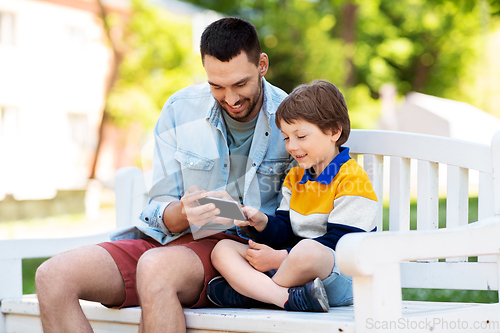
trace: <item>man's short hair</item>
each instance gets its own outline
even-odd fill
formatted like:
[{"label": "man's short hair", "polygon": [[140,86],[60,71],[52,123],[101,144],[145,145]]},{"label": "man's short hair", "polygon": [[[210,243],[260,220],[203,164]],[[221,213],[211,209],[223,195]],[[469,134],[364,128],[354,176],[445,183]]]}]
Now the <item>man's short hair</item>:
[{"label": "man's short hair", "polygon": [[201,37],[200,50],[203,62],[206,54],[214,57],[223,62],[228,62],[233,58],[237,56],[243,51],[247,54],[248,60],[258,66],[260,59],[261,49],[256,29],[249,21],[237,18],[232,17],[220,19],[210,24],[204,31]]},{"label": "man's short hair", "polygon": [[304,84],[297,87],[282,101],[277,110],[275,120],[277,127],[281,129],[280,124],[282,120],[289,124],[299,120],[303,120],[316,125],[326,134],[329,132],[337,133],[342,128],[342,133],[337,142],[337,146],[344,144],[348,139],[350,132],[350,121],[347,106],[342,93],[335,85],[327,81],[321,80],[316,80],[308,84]]}]

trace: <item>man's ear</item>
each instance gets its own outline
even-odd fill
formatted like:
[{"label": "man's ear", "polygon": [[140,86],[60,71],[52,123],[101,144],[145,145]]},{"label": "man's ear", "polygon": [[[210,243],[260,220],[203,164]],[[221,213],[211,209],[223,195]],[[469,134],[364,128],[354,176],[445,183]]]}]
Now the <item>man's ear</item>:
[{"label": "man's ear", "polygon": [[267,73],[269,66],[269,61],[268,57],[266,53],[262,53],[260,54],[259,63],[259,72],[262,78]]}]

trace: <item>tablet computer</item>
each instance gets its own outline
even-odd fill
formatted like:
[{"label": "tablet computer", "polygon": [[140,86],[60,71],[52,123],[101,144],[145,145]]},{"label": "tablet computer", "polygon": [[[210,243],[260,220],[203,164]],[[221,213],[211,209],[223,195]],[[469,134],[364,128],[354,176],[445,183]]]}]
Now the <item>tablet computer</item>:
[{"label": "tablet computer", "polygon": [[247,219],[241,208],[239,203],[233,200],[223,199],[212,197],[206,197],[198,199],[200,205],[212,203],[220,210],[220,214],[216,216],[218,216],[226,218],[240,220],[244,221]]}]

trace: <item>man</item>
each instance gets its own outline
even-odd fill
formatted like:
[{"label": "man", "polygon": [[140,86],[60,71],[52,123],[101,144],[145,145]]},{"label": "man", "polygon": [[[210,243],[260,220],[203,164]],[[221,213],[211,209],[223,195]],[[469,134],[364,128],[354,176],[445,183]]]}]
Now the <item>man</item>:
[{"label": "man", "polygon": [[206,285],[217,274],[210,261],[210,253],[219,240],[228,238],[244,242],[245,233],[239,228],[201,238],[203,231],[211,229],[214,223],[228,221],[215,217],[219,212],[210,205],[199,205],[196,200],[207,195],[206,189],[214,195],[230,197],[272,215],[278,204],[278,195],[283,177],[291,159],[285,148],[280,132],[275,126],[274,113],[286,94],[263,79],[269,64],[267,55],[261,52],[255,28],[247,21],[234,18],[225,18],[208,25],[202,36],[200,48],[208,83],[183,89],[171,96],[165,104],[155,128],[155,148],[153,164],[153,186],[150,192],[150,203],[141,214],[141,219],[150,226],[122,232],[114,241],[81,248],[58,255],[44,263],[37,271],[36,282],[43,328],[45,332],[92,332],[91,328],[79,305],[79,299],[96,301],[110,307],[142,306],[140,332],[181,332],[186,330],[182,307],[207,307]]}]

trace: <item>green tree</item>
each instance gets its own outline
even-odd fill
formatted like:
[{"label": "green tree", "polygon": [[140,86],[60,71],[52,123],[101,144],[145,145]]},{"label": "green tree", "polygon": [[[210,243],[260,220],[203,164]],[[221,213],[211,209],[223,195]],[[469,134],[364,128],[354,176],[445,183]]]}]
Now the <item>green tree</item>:
[{"label": "green tree", "polygon": [[481,32],[480,9],[478,2],[462,1],[426,1],[422,0],[394,2],[381,0],[378,4],[369,9],[365,6],[358,6],[357,30],[358,40],[356,47],[362,54],[353,56],[359,81],[367,83],[375,97],[382,83],[389,82],[395,83],[401,93],[416,91],[447,97],[452,97],[465,76],[467,68],[474,61],[478,54],[478,38]]},{"label": "green tree", "polygon": [[[118,78],[107,98],[107,111],[117,124],[126,126],[132,122],[140,122],[144,129],[150,129],[158,118],[162,107],[167,98],[174,92],[199,80],[204,74],[198,50],[193,50],[190,18],[176,16],[161,8],[154,6],[143,0],[132,0],[132,12],[130,17],[124,25],[122,42],[123,58],[120,65]],[[110,16],[111,25],[117,27],[123,24],[119,15]]]},{"label": "green tree", "polygon": [[459,1],[451,0],[403,0],[395,2],[391,0],[246,0],[239,1],[187,0],[193,3],[230,15],[238,16],[249,20],[257,27],[264,51],[269,55],[271,62],[268,80],[288,91],[299,84],[319,78],[328,79],[340,87],[346,97],[355,127],[371,127],[379,115],[379,90],[384,83],[395,83],[400,94],[415,91],[467,101],[471,101],[469,68],[481,53],[480,36],[484,31],[484,4],[491,4],[491,13],[498,12],[498,0]]}]

